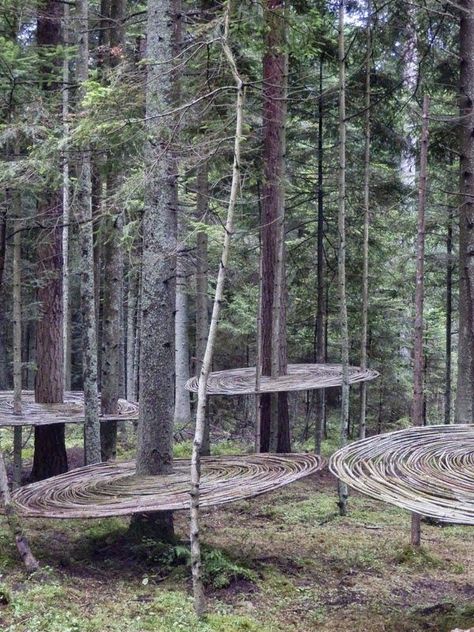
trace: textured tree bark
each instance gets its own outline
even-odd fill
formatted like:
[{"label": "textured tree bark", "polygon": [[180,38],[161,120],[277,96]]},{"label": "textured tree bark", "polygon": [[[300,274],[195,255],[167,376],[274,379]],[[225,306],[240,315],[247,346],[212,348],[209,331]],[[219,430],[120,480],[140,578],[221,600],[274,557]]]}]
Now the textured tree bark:
[{"label": "textured tree bark", "polygon": [[[371,0],[367,0],[367,24],[366,28],[367,46],[365,91],[365,133],[364,168],[364,211],[363,236],[362,307],[361,348],[361,368],[367,369],[368,312],[369,294],[369,252],[370,198],[370,151],[371,129],[371,79],[370,75],[372,54],[371,29],[372,12]],[[360,387],[360,407],[359,430],[359,438],[364,439],[366,435],[367,382],[363,381]]]},{"label": "textured tree bark", "polygon": [[[48,226],[40,236],[37,248],[37,277],[41,281],[37,293],[37,299],[40,304],[40,316],[37,323],[36,342],[37,371],[35,385],[35,401],[39,403],[59,403],[63,401],[64,387],[63,363],[64,361],[63,348],[62,255],[62,232],[61,228],[62,210],[61,191],[51,192],[39,208],[43,223]],[[41,480],[67,471],[68,465],[66,452],[64,423],[35,427],[35,448],[31,480]]]},{"label": "textured tree bark", "polygon": [[[107,181],[107,194],[110,201],[108,211],[104,219],[103,231],[105,236],[102,248],[104,279],[101,348],[101,413],[106,414],[116,414],[121,384],[121,364],[123,340],[122,329],[123,283],[123,252],[122,248],[123,214],[116,197],[120,184],[120,176],[114,156],[108,155],[109,171]],[[113,68],[118,66],[122,59],[125,46],[124,20],[126,12],[126,0],[108,0],[103,6],[102,18],[110,24],[104,24],[104,28],[107,32],[108,48],[104,52],[108,65]],[[101,456],[104,461],[116,458],[117,422],[102,422],[100,426],[101,442]]]},{"label": "textured tree bark", "polygon": [[[63,401],[64,387],[63,304],[63,255],[62,248],[63,192],[59,189],[53,190],[48,187],[38,205],[39,222],[46,227],[40,232],[36,251],[38,285],[37,298],[40,305],[40,314],[36,328],[36,352],[37,370],[35,382],[35,401],[39,403],[59,403]],[[50,61],[50,48],[62,44],[62,22],[64,6],[54,0],[50,0],[42,6],[37,23],[37,43],[40,48],[41,62],[41,81],[45,99],[54,94],[60,88],[58,80],[52,82],[52,74],[60,72],[61,63],[56,60]],[[67,471],[67,460],[64,424],[56,424],[48,426],[35,426],[35,447],[31,480],[41,480]]]},{"label": "textured tree bark", "polygon": [[[92,215],[91,154],[89,145],[84,145],[80,148],[77,169],[77,218],[79,225],[79,244],[81,259],[80,267],[81,279],[81,306],[83,337],[82,347],[83,367],[83,382],[85,415],[84,430],[85,462],[91,464],[100,462],[101,458],[97,378],[97,333],[95,299],[94,266],[94,253]],[[80,88],[80,96],[84,97],[84,85],[88,78],[89,49],[88,38],[88,0],[76,0],[76,20],[78,41],[77,77]]]},{"label": "textured tree bark", "polygon": [[453,272],[452,251],[452,241],[453,215],[452,208],[448,207],[448,217],[446,243],[446,255],[447,259],[446,268],[446,317],[445,340],[446,357],[445,364],[445,383],[444,406],[444,424],[451,424],[451,402],[452,398],[451,383],[452,359],[452,281]]},{"label": "textured tree bark", "polygon": [[[324,58],[321,53],[319,67],[319,82],[318,119],[317,165],[318,175],[317,202],[318,213],[317,220],[317,304],[315,340],[315,362],[320,363],[325,363],[327,358],[326,349],[326,269],[324,251],[324,212],[323,167],[323,71]],[[320,455],[326,416],[326,396],[325,389],[317,389],[316,394],[315,452]]]},{"label": "textured tree bark", "polygon": [[[18,191],[12,192],[12,200],[14,216],[18,221],[14,228],[13,245],[13,375],[14,397],[14,414],[20,415],[22,411],[22,314],[21,287],[21,197]],[[21,484],[22,460],[22,428],[19,426],[14,428],[13,463],[13,488],[18,488]]]},{"label": "textured tree bark", "polygon": [[[262,244],[261,339],[261,375],[279,375],[286,370],[285,276],[284,255],[284,178],[287,64],[287,55],[285,51],[286,25],[284,14],[285,3],[281,0],[267,0],[265,12],[266,29],[265,52],[263,59],[263,159],[264,167],[261,240]],[[262,452],[282,449],[289,452],[289,422],[287,394],[265,394],[260,397],[260,448]]]},{"label": "textured tree bark", "polygon": [[[196,238],[196,351],[196,374],[200,375],[207,342],[209,323],[208,273],[208,234],[204,231],[198,231]],[[196,192],[197,220],[206,224],[209,207],[208,163],[205,159],[199,164],[197,169]],[[210,439],[209,416],[206,414],[201,451],[202,456],[210,455]]]},{"label": "textured tree bark", "polygon": [[[69,226],[71,221],[70,202],[70,158],[67,145],[63,155],[63,182],[62,186],[63,220],[62,236],[63,276],[63,318],[64,376],[64,390],[71,390],[71,324],[70,291],[69,248],[70,233]],[[69,50],[70,6],[65,2],[64,7],[62,36],[63,44],[67,53],[63,61],[62,96],[62,114],[64,138],[68,141],[69,137],[69,85],[70,81],[69,62]]]},{"label": "textured tree bark", "polygon": [[232,181],[226,220],[223,245],[217,279],[207,343],[201,369],[199,380],[197,409],[196,414],[196,423],[191,464],[191,519],[190,532],[194,603],[196,613],[200,617],[204,614],[206,606],[202,579],[199,522],[200,481],[201,473],[201,450],[205,424],[207,396],[207,382],[211,368],[221,304],[223,297],[224,285],[233,227],[235,207],[240,184],[240,152],[242,136],[243,106],[244,95],[242,82],[228,40],[230,7],[228,3],[225,18],[225,30],[221,41],[225,55],[230,65],[237,89],[236,112],[236,121]]},{"label": "textured tree bark", "polygon": [[459,253],[459,271],[460,275],[459,296],[459,319],[458,370],[456,404],[456,423],[472,423],[474,410],[473,402],[474,392],[474,363],[473,359],[474,337],[474,162],[474,0],[463,0],[460,4],[460,151]]},{"label": "textured tree bark", "polygon": [[139,283],[139,271],[132,256],[128,276],[127,305],[127,323],[126,327],[127,331],[126,379],[126,395],[128,400],[133,401],[137,401],[137,396],[135,376],[136,346],[137,318]]},{"label": "textured tree bark", "polygon": [[[122,335],[123,261],[123,257],[121,241],[122,231],[122,211],[114,205],[109,209],[110,213],[104,220],[105,226],[104,234],[106,235],[102,251],[104,266],[104,280],[102,320],[103,324],[101,341],[102,347],[101,376],[101,410],[103,414],[116,414],[118,407],[118,399],[120,395],[120,367]],[[101,454],[104,461],[115,458],[116,454],[117,430],[117,422],[101,422]],[[108,185],[107,189],[112,195],[118,188],[118,177],[116,173],[110,173],[108,179]]]},{"label": "textured tree bark", "polygon": [[[172,43],[173,29],[173,9],[171,0],[148,0],[147,50],[148,66],[146,104],[147,135],[146,154],[146,182],[143,227],[142,292],[141,301],[140,394],[140,410],[138,428],[137,475],[169,474],[173,471],[174,345],[175,276],[176,264],[175,214],[173,191],[175,184],[172,154],[169,149],[171,126],[169,119],[159,117],[162,112],[172,109],[173,97],[171,76],[173,53]],[[155,537],[170,540],[174,537],[172,511],[136,516],[132,521],[132,529],[137,532],[152,531]]]},{"label": "textured tree bark", "polygon": [[[175,325],[175,373],[176,371],[174,422],[176,426],[187,426],[191,420],[191,406],[190,393],[184,387],[190,376],[190,359],[188,325],[188,277],[185,240],[186,228],[183,216],[180,208],[177,181],[179,169],[179,160],[175,153],[174,162],[175,184],[173,188],[174,204],[176,215],[177,249],[176,276],[176,302]],[[174,26],[173,31],[173,56],[177,61],[182,48],[182,34],[183,26],[181,0],[172,0]],[[181,100],[181,72],[176,66],[173,73],[174,93],[174,106],[178,107]],[[175,134],[179,127],[178,119],[174,124]]]},{"label": "textured tree bark", "polygon": [[[346,446],[348,435],[349,411],[349,342],[346,289],[346,157],[346,94],[345,41],[344,33],[345,23],[345,0],[339,0],[339,23],[338,46],[339,81],[339,171],[338,194],[338,224],[339,238],[338,261],[339,311],[341,346],[342,374],[340,432],[340,447]],[[348,490],[346,484],[338,480],[339,510],[341,515],[346,515],[347,509]]]},{"label": "textured tree bark", "polygon": [[7,215],[7,208],[6,206],[0,210],[0,294],[2,293],[3,287],[3,278],[5,266],[6,254],[6,237]]},{"label": "textured tree bark", "polygon": [[[419,183],[418,214],[417,240],[416,247],[416,276],[415,299],[415,318],[414,335],[413,396],[412,419],[413,425],[420,426],[424,424],[424,374],[425,368],[423,342],[424,316],[423,312],[424,304],[424,261],[425,239],[425,216],[427,181],[428,141],[429,97],[425,96],[423,102],[423,119],[421,137]],[[412,512],[411,545],[420,546],[420,515]]]},{"label": "textured tree bark", "polygon": [[[177,249],[176,297],[175,330],[176,377],[175,396],[174,423],[176,427],[188,426],[191,420],[191,408],[189,391],[184,388],[190,376],[189,359],[188,316],[188,304],[187,271],[185,247],[181,242]],[[184,232],[182,222],[178,217],[178,241]]]}]

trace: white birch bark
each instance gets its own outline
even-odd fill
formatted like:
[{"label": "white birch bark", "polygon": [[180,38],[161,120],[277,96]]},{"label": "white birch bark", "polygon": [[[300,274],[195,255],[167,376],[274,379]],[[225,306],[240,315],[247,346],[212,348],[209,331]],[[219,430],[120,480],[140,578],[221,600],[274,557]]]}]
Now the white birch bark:
[{"label": "white birch bark", "polygon": [[240,182],[240,155],[242,135],[243,105],[243,83],[240,77],[229,43],[229,18],[230,8],[229,3],[226,10],[225,19],[225,28],[221,43],[235,80],[237,92],[236,107],[236,120],[232,182],[225,227],[224,239],[216,286],[208,337],[199,380],[195,433],[191,463],[191,528],[190,532],[191,548],[191,557],[195,611],[199,617],[205,613],[205,600],[201,569],[201,555],[199,535],[199,509],[201,466],[201,447],[203,438],[206,412],[207,392],[207,383],[212,361],[221,304],[223,297],[224,284],[233,228],[234,214]]}]

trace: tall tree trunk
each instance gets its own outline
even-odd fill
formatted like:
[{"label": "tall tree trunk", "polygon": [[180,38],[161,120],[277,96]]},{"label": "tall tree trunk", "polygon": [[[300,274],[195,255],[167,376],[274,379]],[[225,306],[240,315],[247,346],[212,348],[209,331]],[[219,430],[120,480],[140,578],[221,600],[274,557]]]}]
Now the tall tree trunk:
[{"label": "tall tree trunk", "polygon": [[[319,84],[318,117],[317,167],[318,175],[317,202],[318,213],[317,220],[317,303],[315,347],[315,362],[320,363],[326,363],[326,328],[325,324],[326,316],[326,269],[324,251],[324,207],[323,184],[323,59],[323,55],[321,53],[319,67]],[[315,450],[316,454],[321,454],[321,448],[326,415],[326,394],[325,389],[317,389],[316,394]]]},{"label": "tall tree trunk", "polygon": [[[174,342],[175,280],[176,262],[175,217],[173,188],[175,184],[173,157],[169,145],[172,128],[169,117],[163,119],[160,114],[173,108],[172,69],[173,6],[171,0],[148,0],[147,57],[149,61],[147,78],[146,109],[147,130],[145,206],[143,220],[143,243],[140,368],[140,410],[138,428],[137,475],[168,474],[172,472],[173,464]],[[166,540],[174,539],[173,512],[136,515],[132,521],[132,531]]]},{"label": "tall tree trunk", "polygon": [[5,266],[6,256],[6,238],[7,216],[7,207],[5,206],[4,208],[0,208],[0,295],[2,294],[3,286],[3,279]]},{"label": "tall tree trunk", "polygon": [[[69,228],[71,220],[70,203],[70,158],[67,145],[63,157],[63,182],[62,186],[63,206],[62,250],[63,258],[63,318],[64,376],[64,390],[71,391],[71,324],[70,291],[69,245],[70,237],[70,232]],[[65,2],[63,20],[63,43],[66,53],[63,63],[62,110],[63,132],[67,143],[69,136],[69,90],[70,78],[69,63],[69,36],[70,10],[69,5]]]},{"label": "tall tree trunk", "polygon": [[134,263],[134,259],[132,256],[130,263],[128,278],[127,305],[127,345],[126,368],[126,395],[128,400],[133,401],[137,401],[137,396],[135,376],[136,348],[137,314],[139,287],[139,276],[138,263]]},{"label": "tall tree trunk", "polygon": [[[173,189],[176,218],[177,246],[176,279],[175,345],[175,371],[176,375],[175,388],[175,398],[174,421],[176,426],[184,426],[189,424],[191,420],[191,406],[190,393],[184,387],[190,376],[190,361],[188,323],[188,292],[186,246],[185,238],[186,232],[186,224],[181,210],[179,206],[179,199],[177,182],[179,173],[179,160],[175,152],[174,159],[175,185]],[[182,47],[182,13],[181,0],[173,0],[173,56],[177,60],[175,66],[179,63],[179,57]],[[174,91],[174,105],[178,108],[181,98],[181,85],[180,81],[181,71],[176,66],[173,73]],[[176,120],[174,127],[176,133],[179,128],[179,120]]]},{"label": "tall tree trunk", "polygon": [[[423,102],[423,120],[421,138],[419,184],[418,219],[416,254],[415,318],[414,337],[413,394],[412,421],[413,425],[418,426],[424,425],[424,357],[423,342],[424,316],[423,312],[424,298],[424,261],[425,239],[425,215],[427,180],[428,138],[429,104],[429,97],[425,96]],[[420,543],[420,515],[412,512],[411,544],[417,547]]]},{"label": "tall tree trunk", "polygon": [[472,423],[474,410],[473,402],[474,394],[474,227],[474,22],[474,0],[461,0],[460,5],[460,152],[459,251],[459,272],[460,276],[459,295],[459,320],[458,369],[456,407],[456,423]]},{"label": "tall tree trunk", "polygon": [[[346,96],[345,41],[344,35],[345,21],[345,0],[339,0],[339,25],[338,48],[339,78],[339,172],[338,195],[338,224],[339,238],[338,261],[339,309],[341,346],[342,374],[342,383],[340,429],[340,447],[346,446],[348,435],[349,413],[349,343],[346,286],[346,160]],[[341,515],[345,515],[347,511],[348,488],[346,484],[338,480],[339,510]]]},{"label": "tall tree trunk", "polygon": [[[89,144],[83,144],[79,152],[77,182],[77,219],[79,223],[79,241],[81,260],[80,264],[81,280],[81,305],[83,336],[82,340],[83,380],[85,417],[84,430],[85,462],[91,464],[100,462],[101,456],[97,377],[97,333],[95,299],[93,229],[92,216],[91,153]],[[76,0],[76,20],[78,35],[77,79],[80,87],[80,98],[84,96],[84,85],[88,78],[89,49],[88,38],[88,0]]]},{"label": "tall tree trunk", "polygon": [[[19,191],[12,191],[13,214],[17,221],[14,228],[13,245],[13,375],[14,397],[14,414],[18,415],[22,413],[22,312],[21,287],[21,229],[22,225],[21,214],[22,210],[21,195]],[[14,428],[13,463],[13,487],[17,489],[21,484],[22,460],[22,428],[19,426]]]},{"label": "tall tree trunk", "polygon": [[[262,332],[261,367],[262,375],[279,375],[286,370],[285,312],[284,219],[284,182],[287,58],[285,50],[286,28],[284,13],[285,4],[283,0],[267,0],[265,11],[266,30],[265,49],[263,60],[263,151],[264,173],[262,209],[262,273],[261,324]],[[289,422],[287,394],[261,395],[260,443],[262,452],[280,449],[289,452]]]},{"label": "tall tree trunk", "polygon": [[[38,205],[38,213],[41,224],[46,226],[38,237],[38,243],[36,252],[38,284],[37,297],[40,307],[40,316],[37,323],[36,334],[36,352],[37,370],[35,384],[35,401],[39,403],[59,403],[63,402],[64,386],[63,306],[63,257],[62,246],[63,194],[60,189],[52,190],[48,187]],[[59,90],[59,82],[51,80],[51,75],[57,71],[59,77],[61,62],[51,58],[51,48],[62,44],[61,31],[64,5],[53,0],[49,0],[42,6],[37,25],[37,41],[40,51],[44,50],[41,68],[44,97],[53,96]],[[31,480],[41,480],[67,471],[67,461],[64,424],[35,426],[35,448]]]},{"label": "tall tree trunk", "polygon": [[447,259],[446,266],[446,316],[445,339],[445,347],[446,351],[445,360],[445,382],[444,405],[444,424],[451,424],[451,401],[452,397],[451,386],[452,356],[452,280],[453,272],[452,249],[452,238],[453,216],[452,208],[449,205],[448,212],[448,218],[446,242],[446,255]]},{"label": "tall tree trunk", "polygon": [[[122,324],[123,282],[123,252],[122,248],[123,216],[117,197],[121,179],[117,166],[118,160],[116,156],[108,155],[109,174],[107,179],[108,211],[104,220],[103,227],[105,238],[103,242],[102,253],[104,265],[104,285],[103,298],[101,354],[101,410],[103,414],[116,414],[120,392],[122,347],[124,338]],[[110,26],[107,30],[110,46],[107,57],[109,66],[114,69],[121,61],[125,45],[124,19],[126,12],[126,0],[111,0],[106,8],[110,13],[102,16],[103,19],[109,17]],[[117,438],[117,421],[101,422],[101,451],[103,460],[115,459]]]},{"label": "tall tree trunk", "polygon": [[201,452],[206,414],[207,392],[207,384],[212,362],[221,305],[223,298],[224,285],[233,227],[234,214],[240,183],[240,149],[242,137],[243,103],[244,96],[243,89],[243,83],[238,72],[228,39],[229,29],[229,13],[230,9],[228,3],[225,18],[225,28],[222,43],[223,49],[232,71],[237,90],[235,139],[231,189],[226,220],[223,245],[218,274],[208,337],[199,380],[197,409],[196,414],[196,423],[191,464],[191,523],[190,527],[191,559],[193,582],[194,602],[196,613],[200,618],[205,612],[205,599],[202,579],[199,522],[200,483],[201,475]]},{"label": "tall tree trunk", "polygon": [[[208,234],[204,231],[198,231],[196,239],[196,362],[196,375],[200,375],[207,342],[209,323],[208,300]],[[197,196],[196,200],[198,221],[206,224],[209,204],[208,169],[208,163],[205,159],[199,164],[197,169],[196,188]],[[201,455],[205,456],[210,454],[210,438],[209,415],[206,414],[204,431],[201,449]]]},{"label": "tall tree trunk", "polygon": [[[367,44],[365,99],[365,141],[364,164],[364,203],[363,244],[362,299],[361,364],[362,369],[367,369],[368,312],[369,292],[369,234],[370,212],[369,206],[370,200],[370,147],[371,125],[371,84],[370,73],[372,52],[371,33],[371,0],[367,0],[367,24],[366,28]],[[366,433],[367,381],[362,381],[360,388],[360,405],[359,438],[364,440]]]}]

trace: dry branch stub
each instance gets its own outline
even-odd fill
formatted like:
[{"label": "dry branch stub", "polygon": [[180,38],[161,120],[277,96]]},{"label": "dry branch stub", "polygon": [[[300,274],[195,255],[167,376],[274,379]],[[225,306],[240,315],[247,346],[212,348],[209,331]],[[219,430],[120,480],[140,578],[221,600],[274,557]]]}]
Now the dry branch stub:
[{"label": "dry branch stub", "polygon": [[331,472],[353,488],[372,497],[422,515],[453,523],[474,525],[474,425],[412,427],[411,428],[373,437],[353,443],[341,449],[331,457],[329,465]]},{"label": "dry branch stub", "polygon": [[[13,391],[0,391],[0,426],[30,426],[49,425],[57,423],[84,423],[84,397],[82,392],[66,392],[64,396],[64,403],[52,404],[34,403],[34,391],[22,391],[22,411],[20,415],[14,413],[14,402]],[[138,403],[122,399],[118,399],[117,415],[103,415],[99,417],[100,421],[121,421],[138,419]]]},{"label": "dry branch stub", "polygon": [[[115,463],[111,462],[92,465],[76,469],[64,474],[24,486],[12,495],[12,500],[19,514],[26,517],[73,518],[97,518],[156,511],[190,510],[190,460],[174,460],[174,473],[167,475],[137,477],[134,462]],[[240,456],[208,457],[202,458],[202,476],[200,488],[200,506],[205,507],[233,502],[269,492],[316,472],[326,465],[320,456],[312,454],[258,454]]]},{"label": "dry branch stub", "polygon": [[[287,374],[275,377],[261,375],[258,382],[259,386],[257,391],[256,384],[256,367],[250,367],[226,370],[214,372],[209,375],[207,386],[207,395],[235,395],[309,390],[341,386],[342,382],[342,366],[337,364],[288,364]],[[374,379],[380,374],[373,370],[352,366],[349,369],[349,383],[353,384]],[[193,377],[185,384],[188,391],[198,392],[198,377]]]}]

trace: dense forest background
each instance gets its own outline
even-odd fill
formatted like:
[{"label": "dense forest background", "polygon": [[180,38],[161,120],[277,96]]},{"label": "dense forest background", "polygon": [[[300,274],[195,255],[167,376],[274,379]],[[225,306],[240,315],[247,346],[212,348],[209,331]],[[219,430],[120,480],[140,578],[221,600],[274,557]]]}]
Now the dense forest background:
[{"label": "dense forest background", "polygon": [[[251,632],[363,630],[370,632],[444,632],[473,625],[472,535],[468,527],[426,520],[352,491],[323,467],[326,458],[350,440],[413,426],[474,422],[474,0],[408,2],[404,0],[0,0],[0,496],[7,510],[0,534],[0,628],[10,632],[193,630],[201,632]],[[223,467],[220,481],[242,488],[238,475],[227,476],[224,462],[258,461],[268,483],[266,463],[313,463],[312,475],[261,496],[216,507],[200,500],[200,457],[210,455]],[[34,519],[24,518],[18,498],[36,488],[50,493],[64,472],[84,464],[98,470],[97,501],[68,484],[67,490],[95,519],[71,521],[52,522],[47,499]],[[279,380],[292,364],[336,364],[337,388],[259,393],[260,379]],[[209,372],[256,366],[250,395],[207,397]],[[140,504],[157,481],[167,493],[170,479],[187,486],[183,470],[190,471],[190,512]],[[131,467],[123,485],[125,499],[102,473]],[[360,374],[377,379],[349,386],[349,365],[361,368]],[[192,376],[199,376],[198,396],[184,388]],[[104,508],[100,485],[110,492],[112,509]],[[452,456],[459,469],[471,458],[465,445],[463,459]],[[15,541],[28,573],[19,568]]]},{"label": "dense forest background", "polygon": [[[135,400],[138,386],[139,294],[144,180],[148,177],[143,154],[146,137],[144,86],[147,64],[145,7],[143,3],[107,1],[89,4],[87,77],[82,85],[77,77],[78,19],[66,3],[2,2],[2,187],[1,242],[2,282],[0,389],[13,385],[12,270],[14,235],[21,235],[22,365],[24,387],[33,388],[37,366],[36,341],[41,289],[55,272],[39,271],[40,245],[59,224],[67,247],[68,293],[65,331],[67,383],[73,389],[82,389],[79,224],[77,209],[81,196],[76,163],[82,145],[91,149],[95,295],[98,327],[99,388],[111,346],[119,346],[119,395]],[[368,336],[368,363],[382,374],[368,389],[368,427],[371,432],[391,429],[407,423],[412,393],[412,341],[414,300],[417,179],[416,171],[422,95],[431,95],[425,286],[425,417],[430,424],[454,418],[457,346],[458,140],[458,30],[451,5],[414,6],[395,1],[383,5],[349,2],[346,29],[347,51],[347,287],[351,364],[361,364],[364,144],[367,55],[370,63],[371,131]],[[324,262],[325,355],[330,363],[340,359],[337,281],[338,73],[337,44],[337,6],[322,2],[291,2],[287,8],[288,91],[285,158],[288,313],[288,361],[307,362],[316,358],[318,196],[323,207],[322,243]],[[196,285],[205,273],[211,298],[220,249],[221,227],[229,190],[234,110],[232,79],[215,42],[219,3],[176,3],[181,33],[174,80],[177,92],[170,141],[176,159],[178,192],[178,282],[183,301],[184,352],[190,361],[177,369],[182,381],[196,369],[196,315],[202,307],[196,299]],[[259,236],[262,190],[262,60],[266,19],[259,3],[239,2],[232,24],[232,42],[245,83],[246,109],[241,188],[223,313],[213,369],[243,366],[256,362]],[[224,399],[212,402],[212,423],[231,432],[252,427],[253,405],[243,400],[237,410]],[[297,441],[311,437],[315,414],[315,398],[311,395],[290,397],[292,433]],[[41,45],[37,24],[58,33]],[[352,391],[351,422],[358,420],[357,389]],[[330,409],[337,405],[338,393],[328,392]],[[63,214],[61,192],[66,186],[68,207]],[[112,343],[106,323],[116,320]],[[190,422],[184,403],[184,426]],[[371,34],[370,51],[367,47],[367,28]],[[119,298],[110,297],[119,285]]]}]

